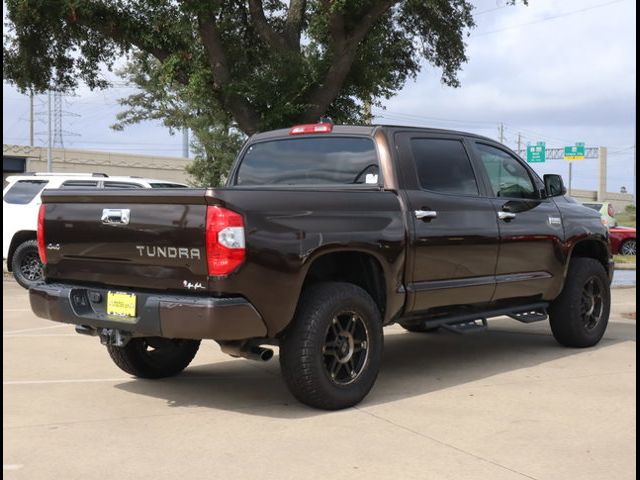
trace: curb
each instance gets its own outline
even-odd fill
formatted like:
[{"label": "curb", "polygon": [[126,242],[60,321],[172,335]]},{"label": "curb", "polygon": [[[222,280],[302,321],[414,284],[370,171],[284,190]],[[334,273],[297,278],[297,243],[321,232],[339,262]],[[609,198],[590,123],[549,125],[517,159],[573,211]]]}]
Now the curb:
[{"label": "curb", "polygon": [[636,270],[636,265],[634,264],[628,264],[616,263],[614,269],[617,270]]}]

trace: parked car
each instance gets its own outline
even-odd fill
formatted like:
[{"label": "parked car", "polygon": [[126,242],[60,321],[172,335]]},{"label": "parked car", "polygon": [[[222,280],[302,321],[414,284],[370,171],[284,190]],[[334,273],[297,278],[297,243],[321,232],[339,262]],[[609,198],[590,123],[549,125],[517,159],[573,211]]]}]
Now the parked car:
[{"label": "parked car", "polygon": [[601,216],[603,224],[607,227],[617,227],[617,221],[615,217],[615,210],[612,204],[608,202],[587,202],[582,204],[583,205],[599,212]]},{"label": "parked car", "polygon": [[628,255],[636,256],[636,229],[634,228],[620,226],[609,229],[611,249],[613,254]]},{"label": "parked car", "polygon": [[410,332],[427,332],[440,328],[459,333],[487,329],[487,318],[508,315],[524,324],[548,319],[555,339],[566,347],[592,347],[602,338],[608,322],[613,268],[606,230],[596,212],[569,201],[560,175],[546,175],[543,180],[509,148],[488,138],[462,132],[391,126],[337,126],[321,123],[256,134],[242,148],[224,188],[118,192],[45,190],[39,213],[38,244],[45,265],[45,281],[29,290],[31,306],[37,316],[76,325],[76,332],[99,337],[116,366],[136,377],[159,378],[178,374],[191,363],[203,339],[213,339],[232,356],[268,361],[274,353],[269,345],[279,345],[280,366],[291,393],[304,404],[323,409],[340,409],[359,403],[373,386],[382,360],[383,326],[398,323]]},{"label": "parked car", "polygon": [[21,286],[28,288],[42,279],[42,265],[38,254],[36,241],[37,219],[38,210],[41,203],[41,193],[44,188],[57,188],[66,189],[89,188],[111,190],[118,189],[187,187],[187,185],[169,181],[123,176],[110,177],[105,174],[41,173],[9,176],[6,180],[8,183],[3,192],[3,267],[5,271],[13,272],[15,279]]}]

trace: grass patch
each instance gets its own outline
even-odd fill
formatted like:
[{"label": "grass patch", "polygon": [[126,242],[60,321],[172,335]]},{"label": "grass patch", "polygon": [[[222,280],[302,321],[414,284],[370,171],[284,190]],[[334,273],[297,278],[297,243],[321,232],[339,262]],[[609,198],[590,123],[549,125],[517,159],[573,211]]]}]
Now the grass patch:
[{"label": "grass patch", "polygon": [[635,256],[627,255],[614,255],[614,259],[615,263],[627,264],[631,264],[635,265],[636,263],[636,258]]},{"label": "grass patch", "polygon": [[616,219],[619,225],[624,226],[636,228],[636,207],[629,204],[624,211],[620,212],[616,215]]}]

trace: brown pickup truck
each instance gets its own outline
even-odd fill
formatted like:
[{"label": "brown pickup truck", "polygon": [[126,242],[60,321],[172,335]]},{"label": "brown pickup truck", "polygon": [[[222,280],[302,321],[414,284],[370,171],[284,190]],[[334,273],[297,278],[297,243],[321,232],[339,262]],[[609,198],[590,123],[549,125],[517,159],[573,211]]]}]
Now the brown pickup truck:
[{"label": "brown pickup truck", "polygon": [[224,188],[120,191],[44,190],[38,225],[39,252],[45,265],[45,281],[30,290],[31,307],[38,316],[75,325],[78,333],[98,336],[119,368],[137,377],[156,378],[178,374],[193,360],[202,339],[213,339],[230,355],[268,361],[278,345],[283,374],[293,394],[304,403],[318,408],[339,409],[359,403],[372,388],[379,370],[383,345],[383,326],[398,323],[411,332],[449,331],[459,333],[486,330],[488,318],[506,315],[524,323],[549,319],[554,337],[563,345],[574,347],[594,346],[604,334],[609,314],[612,267],[607,234],[598,214],[570,200],[558,175],[546,175],[543,181],[511,150],[487,138],[460,132],[389,126],[338,126],[322,123],[257,134],[244,145]]}]

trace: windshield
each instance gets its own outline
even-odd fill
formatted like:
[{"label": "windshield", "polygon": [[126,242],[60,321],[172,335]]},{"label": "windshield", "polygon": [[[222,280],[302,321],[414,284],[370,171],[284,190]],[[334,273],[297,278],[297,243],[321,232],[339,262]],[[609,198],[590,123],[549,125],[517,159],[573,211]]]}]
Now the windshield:
[{"label": "windshield", "polygon": [[244,155],[237,172],[235,184],[243,186],[258,185],[323,185],[378,184],[379,169],[375,146],[371,138],[359,137],[306,137],[300,138],[282,139],[262,142],[251,145]]}]

